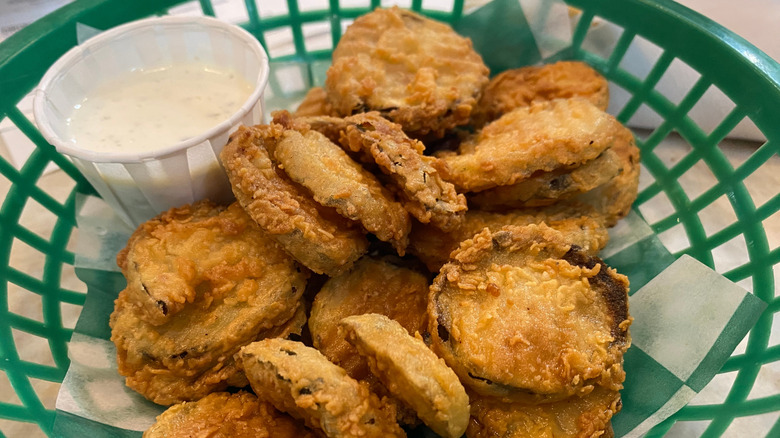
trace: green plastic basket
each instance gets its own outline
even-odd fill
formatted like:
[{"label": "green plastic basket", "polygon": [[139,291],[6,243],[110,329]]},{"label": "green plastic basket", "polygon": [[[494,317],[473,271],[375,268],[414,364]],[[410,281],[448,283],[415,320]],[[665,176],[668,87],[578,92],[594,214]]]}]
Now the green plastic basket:
[{"label": "green plastic basket", "polygon": [[[747,288],[769,304],[743,345],[720,370],[731,384],[721,403],[685,407],[647,435],[662,436],[677,422],[708,421],[702,436],[721,436],[733,422],[758,415],[771,416],[774,425],[764,436],[780,437],[780,394],[752,393],[761,370],[780,365],[780,344],[770,338],[774,316],[780,309],[780,299],[775,296],[775,278],[780,278],[780,248],[768,239],[764,228],[780,229],[780,196],[776,187],[756,187],[755,176],[772,170],[780,145],[780,67],[777,63],[741,38],[700,15],[668,0],[567,0],[570,5],[582,10],[569,45],[546,59],[584,59],[631,96],[616,116],[627,123],[643,106],[658,115],[662,124],[639,138],[645,175],[635,208],[647,218],[657,235],[683,235],[689,244],[683,248],[668,248],[677,256],[687,253]],[[84,285],[71,281],[75,256],[70,245],[75,233],[75,195],[93,190],[73,165],[48,144],[17,105],[36,85],[51,64],[77,42],[76,22],[103,29],[149,15],[166,13],[181,0],[78,0],[18,32],[0,45],[0,120],[7,118],[38,146],[20,170],[0,159],[0,172],[9,188],[0,210],[0,407],[0,437],[13,430],[15,436],[51,433],[56,389],[68,369],[68,342],[73,330],[63,326],[85,301]],[[295,0],[287,0],[285,14],[268,17],[261,12],[265,2],[245,0],[248,22],[243,25],[263,43],[272,32],[291,32],[295,52],[274,57],[276,61],[304,63],[310,84],[321,80],[331,49],[307,50],[305,35],[307,23],[329,23],[332,42],[339,40],[344,23],[385,2],[366,0],[361,7],[341,8],[338,0],[320,0],[320,9],[302,11]],[[714,129],[703,130],[689,114],[703,96],[715,88],[734,103]],[[741,159],[729,159],[718,145],[746,118],[768,139],[762,146],[741,152]],[[633,40],[642,39],[659,48],[659,55],[646,77],[638,77],[621,63]],[[682,62],[699,75],[683,95],[670,99],[656,89],[670,66]],[[613,23],[623,29],[608,57],[591,52],[584,47],[595,20]],[[408,7],[457,26],[465,1],[454,0],[451,11],[426,9],[427,0],[407,0]],[[509,38],[533,38],[524,27],[525,23],[499,13],[492,15],[496,31],[506,33]],[[706,172],[712,183],[708,189],[692,193],[685,180],[693,169]],[[11,306],[10,296],[40,302],[40,315],[19,314]],[[669,158],[664,145],[667,138],[678,135],[691,147],[685,155]],[[51,358],[42,364],[29,360],[22,348],[37,343],[50,351]],[[25,224],[34,215],[52,215],[53,228],[39,231]],[[704,212],[715,203],[730,210],[716,224],[707,222]],[[12,262],[20,257],[39,263],[40,269],[27,273]],[[743,261],[726,263],[722,261],[735,245],[744,251]],[[38,186],[45,178],[57,178],[57,193],[47,193]],[[517,54],[518,63],[542,60],[538,51]],[[209,0],[199,1],[205,15],[214,15],[214,8]],[[58,176],[44,175],[45,168],[59,166]],[[502,67],[486,57],[495,74]]]}]

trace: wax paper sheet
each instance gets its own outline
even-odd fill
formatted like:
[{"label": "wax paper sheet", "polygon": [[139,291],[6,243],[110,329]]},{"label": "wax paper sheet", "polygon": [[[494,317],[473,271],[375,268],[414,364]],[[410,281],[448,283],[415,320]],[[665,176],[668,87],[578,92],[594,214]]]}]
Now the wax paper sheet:
[{"label": "wax paper sheet", "polygon": [[[629,277],[631,284],[630,307],[635,321],[631,329],[633,344],[625,356],[626,382],[622,392],[623,410],[612,419],[616,436],[637,437],[682,407],[710,381],[758,318],[765,306],[763,302],[692,258],[685,256],[675,260],[639,215],[633,212],[610,232],[611,241],[601,254],[607,263]],[[140,437],[164,408],[153,404],[126,387],[116,370],[115,350],[110,338],[108,323],[114,300],[126,282],[116,267],[115,257],[132,231],[98,198],[84,197],[79,200],[78,235],[76,273],[88,286],[89,292],[69,348],[72,363],[58,398],[54,434],[61,437],[90,436]],[[539,0],[479,0],[466,3],[466,14],[456,27],[458,31],[471,37],[493,71],[535,63],[565,49],[571,38],[571,23],[568,9],[561,1]],[[299,62],[272,63],[272,71],[265,97],[268,109],[295,108],[309,87],[323,84],[329,61],[308,64]],[[435,436],[429,431],[419,428],[409,436]],[[92,33],[90,29],[82,29],[85,39]],[[270,42],[283,49],[284,41]],[[492,32],[483,32],[488,25]]]}]

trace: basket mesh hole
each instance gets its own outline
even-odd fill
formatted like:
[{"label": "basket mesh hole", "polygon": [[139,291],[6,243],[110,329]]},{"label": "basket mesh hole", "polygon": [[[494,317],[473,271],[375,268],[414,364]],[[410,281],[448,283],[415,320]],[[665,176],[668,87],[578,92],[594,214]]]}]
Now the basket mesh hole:
[{"label": "basket mesh hole", "polygon": [[23,225],[29,230],[47,240],[50,239],[57,217],[55,214],[31,198],[28,198],[22,211],[20,218],[18,222]]},{"label": "basket mesh hole", "polygon": [[[60,170],[56,165],[55,167],[56,171],[43,175],[39,180],[38,185],[46,184],[47,188],[47,194],[59,203],[64,205],[67,201],[76,185],[76,182],[66,173]],[[54,165],[52,162],[50,165]]]},{"label": "basket mesh hole", "polygon": [[780,389],[780,362],[770,362],[762,365],[758,373],[754,384],[747,398],[749,400],[757,399],[776,395]]},{"label": "basket mesh hole", "polygon": [[755,171],[744,179],[743,182],[751,196],[756,206],[760,206],[767,202],[778,194],[777,179],[777,175],[780,174],[780,156],[774,155]]},{"label": "basket mesh hole", "polygon": [[342,19],[340,22],[341,30],[342,35],[347,29],[354,21],[354,19]]},{"label": "basket mesh hole", "polygon": [[625,29],[599,16],[594,16],[589,26],[581,45],[582,49],[603,59],[608,59],[614,50],[618,41]]},{"label": "basket mesh hole", "polygon": [[320,50],[327,50],[332,49],[333,45],[331,35],[331,26],[330,22],[324,21],[307,23],[302,26],[302,29],[305,40],[305,44],[307,52],[312,52]]},{"label": "basket mesh hole", "polygon": [[213,1],[212,3],[216,17],[232,23],[244,23],[249,20],[248,13],[243,1],[244,0],[224,0],[220,1]]},{"label": "basket mesh hole", "polygon": [[700,160],[677,179],[679,183],[690,199],[695,199],[718,183],[718,179],[713,173],[709,167],[705,162]]},{"label": "basket mesh hole", "polygon": [[9,311],[17,315],[36,321],[43,322],[42,300],[41,296],[19,286],[9,282],[7,291],[9,303]]},{"label": "basket mesh hole", "polygon": [[275,29],[270,31],[264,32],[264,36],[267,46],[268,53],[271,58],[276,58],[289,55],[292,55],[296,53],[295,47],[293,43],[293,35],[291,27],[282,27],[284,28]]},{"label": "basket mesh hole", "polygon": [[28,362],[55,367],[55,363],[47,339],[19,330],[12,328],[12,334],[17,351],[20,359]]},{"label": "basket mesh hole", "polygon": [[282,15],[288,15],[289,11],[286,2],[278,1],[269,1],[259,0],[261,1],[256,1],[256,3],[260,17],[263,18]]},{"label": "basket mesh hole", "polygon": [[306,80],[305,64],[290,63],[290,64],[277,66],[274,73],[275,81],[274,81],[278,88],[275,87],[279,95],[286,96],[305,93],[309,86],[307,78]]},{"label": "basket mesh hole", "polygon": [[656,90],[674,104],[679,104],[683,98],[701,76],[701,74],[679,59],[675,58],[656,85]]},{"label": "basket mesh hole", "polygon": [[762,222],[763,227],[766,232],[770,249],[773,250],[780,246],[780,210],[770,216]]},{"label": "basket mesh hole", "polygon": [[619,67],[627,72],[632,74],[641,80],[644,80],[663,52],[663,50],[658,46],[638,34],[634,39],[626,54],[620,62]]},{"label": "basket mesh hole", "polygon": [[712,84],[689,112],[688,115],[705,133],[711,133],[714,128],[718,126],[727,115],[734,109],[735,105],[718,87]]},{"label": "basket mesh hole", "polygon": [[723,195],[698,212],[698,216],[701,222],[707,236],[711,236],[731,224],[737,221],[736,215],[726,195]]},{"label": "basket mesh hole", "polygon": [[17,405],[21,405],[22,404],[12,386],[10,381],[7,376],[6,372],[0,368],[0,392],[3,396],[3,402],[9,403]]},{"label": "basket mesh hole", "polygon": [[85,283],[76,276],[75,270],[74,266],[66,263],[63,263],[61,266],[60,284],[62,288],[72,291],[82,293],[86,293],[87,287]]},{"label": "basket mesh hole", "polygon": [[412,3],[412,0],[382,0],[380,5],[384,8],[394,6],[398,6],[402,8],[410,8]]},{"label": "basket mesh hole", "polygon": [[749,261],[749,257],[744,236],[740,234],[712,250],[712,254],[714,259],[715,270],[720,273],[724,273],[734,268],[741,266]]},{"label": "basket mesh hole", "polygon": [[693,151],[692,146],[678,135],[674,133],[669,135],[666,139],[653,149],[653,153],[660,159],[667,168],[671,168]]},{"label": "basket mesh hole", "polygon": [[678,224],[671,228],[658,234],[658,238],[671,253],[675,253],[690,247],[690,243],[684,228],[682,224]]},{"label": "basket mesh hole", "polygon": [[736,418],[723,433],[722,437],[737,437],[742,436],[765,437],[771,437],[768,433],[780,416],[780,411],[777,411],[753,416],[741,417]]},{"label": "basket mesh hole", "polygon": [[22,241],[18,239],[14,239],[11,250],[10,259],[15,263],[11,266],[19,271],[39,280],[42,279],[42,272],[43,264],[39,262],[46,258],[45,254]]},{"label": "basket mesh hole", "polygon": [[300,11],[319,11],[328,9],[328,0],[309,0],[303,1],[298,2],[298,6]]},{"label": "basket mesh hole", "polygon": [[753,287],[753,281],[752,277],[748,277],[736,282],[735,284],[749,292],[752,293],[754,292]]},{"label": "basket mesh hole", "polygon": [[719,145],[720,148],[724,150],[724,154],[733,168],[738,168],[754,153],[757,148],[758,144],[753,141],[730,139],[729,143]]},{"label": "basket mesh hole", "polygon": [[667,196],[664,192],[661,192],[638,207],[640,211],[648,224],[652,224],[676,212],[674,207]]},{"label": "basket mesh hole", "polygon": [[341,0],[338,2],[341,10],[352,8],[370,8],[370,0]]},{"label": "basket mesh hole", "polygon": [[621,111],[632,95],[624,88],[613,82],[609,82],[609,98],[610,98],[607,111],[608,113],[616,116]]},{"label": "basket mesh hole", "polygon": [[75,329],[75,327],[82,309],[82,306],[68,303],[64,302],[60,302],[60,309],[62,324],[63,328],[70,329]]},{"label": "basket mesh hole", "polygon": [[61,383],[48,381],[30,377],[29,380],[33,388],[39,399],[43,404],[46,409],[54,410],[58,393]]},{"label": "basket mesh hole", "polygon": [[422,5],[422,9],[442,11],[448,12],[453,10],[454,0],[423,0]]},{"label": "basket mesh hole", "polygon": [[640,192],[648,187],[655,182],[655,178],[648,170],[645,166],[640,163],[640,173],[638,189]]},{"label": "basket mesh hole", "polygon": [[730,389],[732,386],[738,374],[737,370],[732,372],[716,374],[712,380],[691,400],[690,404],[693,405],[719,404],[724,402]]},{"label": "basket mesh hole", "polygon": [[692,438],[701,436],[706,428],[708,427],[711,421],[709,420],[704,420],[700,421],[687,421],[677,422],[669,429],[668,436]]},{"label": "basket mesh hole", "polygon": [[625,125],[632,127],[644,128],[644,130],[637,132],[637,137],[643,141],[647,139],[652,132],[650,130],[660,125],[664,120],[661,116],[646,104],[642,103],[637,110],[630,118]]},{"label": "basket mesh hole", "polygon": [[774,328],[770,331],[769,346],[780,345],[780,312],[775,312],[773,315],[773,319],[772,328]]}]

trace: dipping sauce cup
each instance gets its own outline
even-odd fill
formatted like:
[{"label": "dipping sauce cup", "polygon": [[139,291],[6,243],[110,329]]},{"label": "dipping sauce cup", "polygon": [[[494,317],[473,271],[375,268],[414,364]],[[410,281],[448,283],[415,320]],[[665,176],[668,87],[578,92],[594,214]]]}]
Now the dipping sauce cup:
[{"label": "dipping sauce cup", "polygon": [[208,17],[178,17],[168,16],[131,22],[104,32],[67,52],[47,71],[35,93],[34,114],[41,133],[60,152],[69,157],[103,198],[125,222],[134,227],[167,209],[206,198],[219,202],[228,202],[232,197],[230,186],[218,157],[230,134],[241,124],[252,125],[260,123],[263,117],[262,96],[269,74],[268,56],[254,36],[239,27]]}]

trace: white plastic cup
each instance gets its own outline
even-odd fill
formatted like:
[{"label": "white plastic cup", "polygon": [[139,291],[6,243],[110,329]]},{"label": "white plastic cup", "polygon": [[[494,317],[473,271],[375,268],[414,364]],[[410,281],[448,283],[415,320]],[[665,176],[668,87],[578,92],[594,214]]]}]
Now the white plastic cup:
[{"label": "white plastic cup", "polygon": [[[59,152],[68,156],[101,196],[125,222],[134,227],[167,209],[207,198],[217,202],[228,202],[233,197],[227,178],[218,158],[231,133],[241,124],[250,125],[261,123],[263,118],[262,97],[269,75],[268,56],[256,38],[241,28],[210,17],[166,16],[135,21],[104,32],[67,52],[44,75],[34,97],[34,116],[42,134]],[[152,151],[99,152],[81,147],[69,137],[67,119],[89,91],[116,77],[138,68],[155,69],[189,61],[233,70],[254,86],[253,92],[240,108],[228,119],[200,134],[181,142]]]}]

